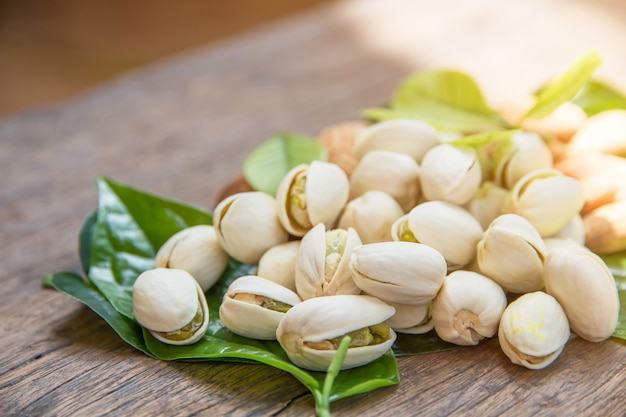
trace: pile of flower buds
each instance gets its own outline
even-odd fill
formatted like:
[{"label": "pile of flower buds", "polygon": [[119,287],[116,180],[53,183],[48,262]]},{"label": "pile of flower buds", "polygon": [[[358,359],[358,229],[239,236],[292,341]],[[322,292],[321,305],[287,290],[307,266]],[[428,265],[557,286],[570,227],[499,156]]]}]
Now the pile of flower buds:
[{"label": "pile of flower buds", "polygon": [[[520,130],[505,141],[497,141],[476,147],[460,146],[422,121],[401,119],[368,124],[359,122],[338,124],[325,129],[318,138],[328,149],[329,161],[296,166],[282,180],[275,197],[256,191],[237,192],[221,200],[213,212],[214,225],[187,229],[172,237],[157,254],[157,275],[167,274],[168,269],[188,271],[205,291],[221,276],[229,256],[244,263],[258,265],[257,274],[236,278],[225,295],[219,313],[221,322],[234,333],[255,339],[277,339],[293,363],[309,370],[326,370],[345,334],[352,338],[342,369],[356,367],[375,360],[390,349],[398,333],[420,334],[434,330],[441,339],[460,345],[474,345],[497,334],[502,350],[512,362],[533,369],[544,368],[557,358],[570,338],[570,331],[593,343],[610,338],[617,324],[619,301],[614,278],[602,259],[585,246],[586,234],[582,213],[591,213],[601,205],[590,202],[585,182],[565,173],[568,162],[565,151],[584,129],[585,120],[568,117],[560,120],[562,108],[550,117]],[[187,302],[192,306],[167,326],[151,329],[155,319],[141,310],[146,291],[138,291],[134,301],[137,321],[160,335],[186,330],[203,305],[190,287],[186,301],[176,301],[169,288],[168,307]],[[555,140],[548,144],[546,132]],[[506,113],[514,119],[514,109]]]}]

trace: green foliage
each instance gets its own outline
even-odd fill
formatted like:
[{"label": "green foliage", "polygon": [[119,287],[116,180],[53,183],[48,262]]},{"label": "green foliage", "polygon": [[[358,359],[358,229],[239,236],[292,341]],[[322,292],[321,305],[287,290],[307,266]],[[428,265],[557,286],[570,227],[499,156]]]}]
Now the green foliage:
[{"label": "green foliage", "polygon": [[418,73],[412,76],[399,86],[394,95],[388,108],[369,109],[364,111],[364,116],[375,121],[403,118],[414,118],[425,122],[440,130],[461,133],[475,133],[493,130],[499,130],[507,128],[507,124],[500,115],[487,104],[477,83],[469,76],[461,72],[448,70],[441,70]]},{"label": "green foliage", "polygon": [[308,164],[315,160],[327,161],[327,151],[320,142],[306,136],[289,133],[282,133],[271,138],[254,150],[245,160],[243,170],[245,180],[255,190],[262,191],[274,196],[281,180],[291,169],[301,164]]},{"label": "green foliage", "polygon": [[538,119],[544,118],[566,101],[571,100],[586,84],[590,80],[593,73],[602,61],[598,53],[594,52],[590,52],[582,57],[560,76],[555,79],[541,90],[537,98],[535,105],[526,113],[525,118]]},{"label": "green foliage", "polygon": [[120,337],[125,342],[148,355],[153,356],[147,348],[142,335],[141,327],[133,320],[126,317],[118,312],[113,306],[95,287],[84,280],[81,276],[71,272],[60,272],[52,275],[51,282],[53,287],[57,290],[67,294],[78,301],[86,305],[106,321]]},{"label": "green foliage", "polygon": [[619,109],[626,109],[626,96],[613,87],[605,83],[595,80],[590,80],[581,90],[572,101],[583,109],[589,117],[604,111]]}]

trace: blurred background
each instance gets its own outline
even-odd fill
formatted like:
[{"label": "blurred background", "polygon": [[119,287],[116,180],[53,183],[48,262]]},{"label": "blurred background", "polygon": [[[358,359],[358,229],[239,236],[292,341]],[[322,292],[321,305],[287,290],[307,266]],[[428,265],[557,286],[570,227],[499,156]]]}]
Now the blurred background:
[{"label": "blurred background", "polygon": [[130,70],[182,52],[265,26],[319,6],[330,6],[332,13],[327,13],[329,35],[336,39],[336,51],[327,51],[329,59],[350,59],[342,49],[352,54],[359,51],[406,74],[426,64],[433,67],[457,66],[474,75],[490,96],[510,95],[517,89],[525,92],[542,84],[548,76],[557,74],[577,57],[590,50],[598,50],[605,60],[598,73],[626,88],[623,76],[623,64],[626,60],[626,50],[620,42],[625,32],[626,0],[475,0],[470,3],[447,0],[182,0],[175,2],[167,0],[0,0],[0,118],[39,106],[61,102]]},{"label": "blurred background", "polygon": [[63,101],[88,88],[110,79],[122,72],[184,50],[223,38],[322,3],[329,3],[333,0],[230,0],[226,1],[204,0],[187,0],[177,1],[174,8],[169,0],[0,0],[0,117],[41,105]]}]

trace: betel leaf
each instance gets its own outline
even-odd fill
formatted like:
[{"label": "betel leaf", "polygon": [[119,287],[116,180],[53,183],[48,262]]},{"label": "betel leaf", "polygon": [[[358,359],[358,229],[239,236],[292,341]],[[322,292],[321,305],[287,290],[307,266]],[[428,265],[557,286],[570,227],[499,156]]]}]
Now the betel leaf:
[{"label": "betel leaf", "polygon": [[247,156],[243,166],[243,174],[246,181],[252,188],[258,191],[262,191],[274,196],[281,180],[292,168],[301,164],[308,164],[315,160],[327,161],[327,152],[322,143],[307,136],[291,133],[281,133],[267,140]]},{"label": "betel leaf", "polygon": [[209,214],[197,208],[151,194],[139,191],[106,178],[99,178],[97,182],[99,199],[96,222],[93,231],[88,275],[90,280],[102,293],[117,311],[128,318],[133,319],[132,304],[132,285],[140,273],[153,266],[155,252],[172,234],[186,227],[201,224],[210,224],[212,219]]},{"label": "betel leaf", "polygon": [[590,80],[579,92],[572,101],[583,109],[588,117],[592,116],[601,112],[609,110],[622,109],[626,109],[626,96],[616,89],[608,84],[595,80]]},{"label": "betel leaf", "polygon": [[109,198],[109,192],[114,194],[115,198],[124,205],[127,212],[145,235],[152,247],[159,248],[173,234],[187,227],[197,225],[212,224],[212,215],[202,208],[163,197],[125,185],[108,178],[98,178],[100,193],[104,192],[99,198],[100,202]]},{"label": "betel leaf", "polygon": [[613,274],[616,282],[620,304],[620,308],[618,318],[618,323],[613,336],[614,337],[626,340],[626,251],[602,257]]},{"label": "betel leaf", "polygon": [[385,112],[369,110],[365,112],[366,116],[376,116],[386,118],[395,118],[395,112],[404,117],[416,118],[430,124],[437,129],[462,133],[473,133],[491,130],[499,130],[509,127],[502,117],[488,105],[477,83],[467,74],[455,70],[423,71],[410,77],[398,87],[389,105],[390,111]]},{"label": "betel leaf", "polygon": [[579,59],[566,71],[543,88],[538,94],[536,103],[526,114],[523,118],[537,119],[541,119],[547,116],[563,103],[572,99],[591,78],[593,73],[602,61],[597,52],[591,52],[586,54]]},{"label": "betel leaf", "polygon": [[148,355],[153,356],[146,346],[142,333],[141,327],[134,321],[120,314],[96,288],[87,282],[80,276],[72,272],[60,272],[52,275],[51,280],[52,286],[57,290],[66,294],[84,304],[106,321],[112,328],[126,343]]}]

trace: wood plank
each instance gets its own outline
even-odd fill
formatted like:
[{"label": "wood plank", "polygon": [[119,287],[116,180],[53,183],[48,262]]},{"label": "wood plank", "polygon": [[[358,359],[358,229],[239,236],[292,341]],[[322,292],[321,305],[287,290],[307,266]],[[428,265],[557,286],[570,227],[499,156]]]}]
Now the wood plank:
[{"label": "wood plank", "polygon": [[[605,73],[618,80],[626,66],[626,52],[620,42],[626,33],[619,17],[625,15],[622,3],[548,1],[512,2],[512,10],[483,1],[461,6],[455,2],[399,1],[383,2],[372,0],[322,8],[132,73],[67,104],[24,113],[0,122],[0,330],[0,415],[147,415],[179,411],[181,415],[313,415],[312,397],[291,376],[264,366],[215,363],[169,363],[153,360],[127,347],[99,317],[69,298],[40,286],[42,275],[59,270],[79,271],[76,237],[83,219],[96,205],[95,176],[106,175],[133,186],[211,209],[222,187],[239,173],[245,155],[269,136],[283,130],[314,134],[331,123],[358,118],[361,109],[384,102],[399,82],[412,71],[454,63],[471,69],[494,96],[507,97],[508,88],[521,91],[568,65],[592,41],[600,43],[608,65]],[[623,415],[626,403],[621,387],[626,380],[624,344],[614,340],[594,345],[574,337],[556,363],[543,371],[530,371],[510,364],[493,339],[475,347],[428,355],[398,358],[402,384],[333,403],[335,415],[580,415]],[[549,37],[548,29],[561,28],[561,36]],[[531,17],[538,30],[527,30]],[[582,27],[586,28],[585,36],[573,36]],[[422,24],[408,24],[422,15]]]}]

